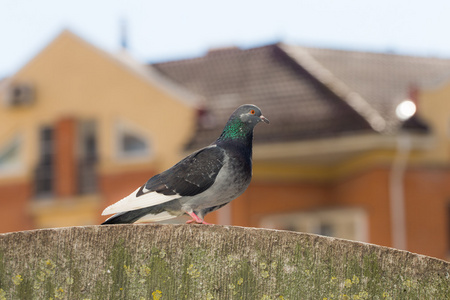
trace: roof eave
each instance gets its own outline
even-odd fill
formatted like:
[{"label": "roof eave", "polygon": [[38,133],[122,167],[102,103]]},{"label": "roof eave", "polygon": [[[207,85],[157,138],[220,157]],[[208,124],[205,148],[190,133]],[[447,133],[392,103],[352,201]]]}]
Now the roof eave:
[{"label": "roof eave", "polygon": [[[337,163],[352,156],[373,151],[391,150],[395,151],[398,146],[398,139],[403,135],[384,135],[376,133],[363,133],[361,134],[326,138],[322,139],[288,142],[256,144],[253,151],[253,157],[255,161],[280,161],[293,160],[308,163],[328,164]],[[407,134],[411,142],[411,150],[420,151],[431,149],[435,143],[433,136],[428,134],[408,132],[402,134]]]}]

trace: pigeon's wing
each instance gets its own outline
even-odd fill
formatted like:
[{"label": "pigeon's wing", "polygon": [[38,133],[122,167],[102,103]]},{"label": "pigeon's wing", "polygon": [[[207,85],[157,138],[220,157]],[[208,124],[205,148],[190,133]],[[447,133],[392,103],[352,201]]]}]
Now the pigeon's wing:
[{"label": "pigeon's wing", "polygon": [[151,178],[142,186],[128,196],[106,208],[101,215],[107,215],[126,211],[130,211],[156,205],[187,196],[194,196],[201,193],[211,187],[224,164],[225,158],[224,150],[214,145],[202,149],[190,155],[169,169]]},{"label": "pigeon's wing", "polygon": [[224,150],[214,145],[205,148],[194,153],[174,166],[170,169],[150,179],[145,185],[144,190],[156,191],[166,195],[194,196],[201,193],[211,187],[224,164],[225,156]]}]

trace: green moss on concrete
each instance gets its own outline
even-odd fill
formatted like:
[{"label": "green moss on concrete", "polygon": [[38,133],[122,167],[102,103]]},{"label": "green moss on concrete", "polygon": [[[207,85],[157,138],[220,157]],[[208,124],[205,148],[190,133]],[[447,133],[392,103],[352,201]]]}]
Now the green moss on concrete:
[{"label": "green moss on concrete", "polygon": [[[435,259],[385,248],[316,236],[277,231],[214,226],[111,226],[46,230],[0,236],[0,299],[180,299],[387,299],[446,299],[450,285],[449,264]],[[12,251],[11,244],[16,245]]]},{"label": "green moss on concrete", "polygon": [[130,291],[129,287],[130,283],[128,276],[129,276],[131,271],[133,271],[130,264],[132,260],[131,255],[125,245],[125,239],[120,239],[113,247],[110,255],[108,260],[109,262],[107,268],[106,273],[109,274],[112,280],[112,284],[110,286],[110,295],[115,299],[126,299]]},{"label": "green moss on concrete", "polygon": [[[5,289],[7,289],[6,278],[7,271],[5,267],[4,256],[4,252],[1,248],[0,251],[0,286],[1,292],[0,290],[0,297],[3,294],[6,294]],[[0,300],[1,300],[1,297],[0,298]]]}]

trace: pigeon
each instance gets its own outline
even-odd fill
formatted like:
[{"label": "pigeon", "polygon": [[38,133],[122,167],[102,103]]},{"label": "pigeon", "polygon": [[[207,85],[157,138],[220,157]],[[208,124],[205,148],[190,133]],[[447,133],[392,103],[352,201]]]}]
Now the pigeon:
[{"label": "pigeon", "polygon": [[263,116],[261,111],[256,105],[246,104],[239,107],[233,112],[225,126],[223,132],[215,142],[189,155],[167,170],[154,176],[128,196],[109,206],[103,211],[102,215],[114,214],[101,224],[119,224],[139,222],[155,222],[169,219],[186,214],[193,218],[186,223],[207,224],[204,220],[205,215],[222,207],[243,193],[250,183],[252,175],[252,152],[253,130],[258,123],[263,122],[268,124],[269,120]]}]

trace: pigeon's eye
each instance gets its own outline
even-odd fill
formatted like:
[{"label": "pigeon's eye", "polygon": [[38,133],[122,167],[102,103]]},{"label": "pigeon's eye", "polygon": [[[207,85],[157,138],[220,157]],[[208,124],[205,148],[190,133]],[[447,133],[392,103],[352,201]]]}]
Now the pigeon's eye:
[{"label": "pigeon's eye", "polygon": [[255,114],[255,110],[250,110],[250,114],[254,115]]}]

